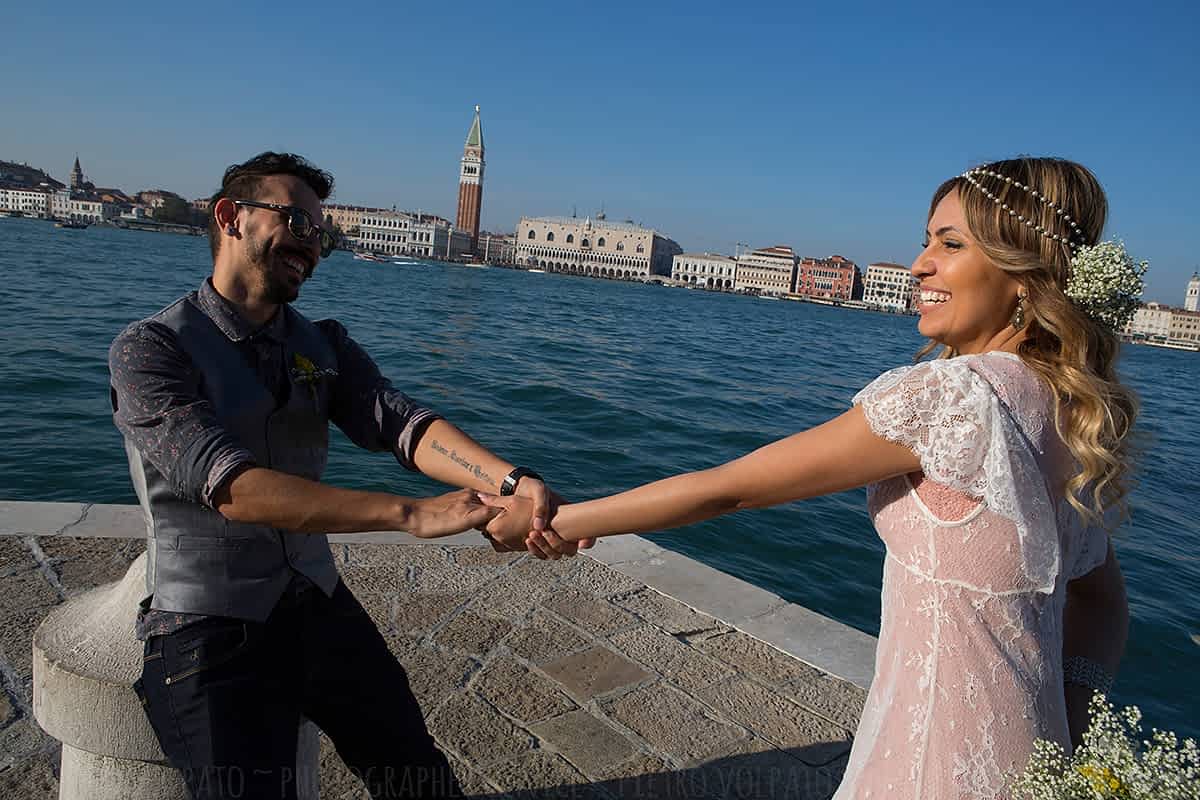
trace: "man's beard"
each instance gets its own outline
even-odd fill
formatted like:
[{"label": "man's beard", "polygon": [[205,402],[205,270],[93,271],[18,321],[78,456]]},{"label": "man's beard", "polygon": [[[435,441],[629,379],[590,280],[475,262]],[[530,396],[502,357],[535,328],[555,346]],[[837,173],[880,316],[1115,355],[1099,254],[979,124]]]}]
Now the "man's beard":
[{"label": "man's beard", "polygon": [[275,257],[274,250],[248,232],[245,234],[248,259],[257,273],[264,288],[265,297],[269,303],[280,305],[295,301],[299,293],[299,286],[294,286],[274,270],[271,263]]}]

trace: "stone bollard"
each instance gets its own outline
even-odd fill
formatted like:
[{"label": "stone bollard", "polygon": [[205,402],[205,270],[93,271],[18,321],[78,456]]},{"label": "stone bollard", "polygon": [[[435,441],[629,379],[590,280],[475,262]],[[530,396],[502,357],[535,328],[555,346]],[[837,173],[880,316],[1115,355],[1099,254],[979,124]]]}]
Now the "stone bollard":
[{"label": "stone bollard", "polygon": [[[168,765],[132,685],[141,676],[142,643],[134,637],[134,624],[138,603],[144,593],[146,553],[133,562],[122,580],[91,590],[56,607],[39,626],[33,639],[33,707],[36,720],[49,735],[62,742],[59,800],[179,800],[187,795],[181,773]],[[297,752],[298,797],[302,800],[319,799],[318,748],[317,726],[305,721],[299,733]]]}]

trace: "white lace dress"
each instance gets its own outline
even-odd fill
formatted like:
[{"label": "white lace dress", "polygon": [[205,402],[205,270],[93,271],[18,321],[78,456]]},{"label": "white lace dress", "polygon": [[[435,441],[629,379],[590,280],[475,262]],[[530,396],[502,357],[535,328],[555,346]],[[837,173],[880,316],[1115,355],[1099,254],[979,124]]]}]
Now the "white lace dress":
[{"label": "white lace dress", "polygon": [[1012,775],[1022,769],[1038,736],[1069,744],[1062,675],[1062,622],[1065,583],[1104,562],[1108,541],[1102,528],[1086,527],[1058,492],[1069,458],[1054,429],[1052,397],[1034,373],[1015,355],[996,352],[923,363],[886,372],[855,397],[875,434],[910,447],[919,456],[923,471],[869,486],[869,511],[887,550],[883,575],[881,626],[874,678],[836,800],[855,798],[995,798],[1005,796]]}]

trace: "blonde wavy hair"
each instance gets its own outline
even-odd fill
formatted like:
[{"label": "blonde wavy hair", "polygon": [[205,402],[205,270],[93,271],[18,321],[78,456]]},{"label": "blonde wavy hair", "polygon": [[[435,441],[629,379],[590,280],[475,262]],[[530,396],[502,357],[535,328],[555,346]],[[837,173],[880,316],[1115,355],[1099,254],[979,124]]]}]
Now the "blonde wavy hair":
[{"label": "blonde wavy hair", "polygon": [[[1070,274],[1072,251],[1067,244],[1036,232],[961,176],[943,182],[932,198],[929,217],[947,194],[957,190],[967,225],[985,255],[999,268],[1013,275],[1029,293],[1024,305],[1028,333],[1018,353],[1055,395],[1055,428],[1079,467],[1062,488],[1067,500],[1088,522],[1115,524],[1127,514],[1126,498],[1133,458],[1130,434],[1139,407],[1135,394],[1120,382],[1114,369],[1119,347],[1116,334],[1087,315],[1064,294]],[[1063,159],[1027,157],[993,162],[980,167],[1030,187],[1062,209],[1079,226],[1076,234],[1052,209],[1024,190],[998,179],[974,173],[973,177],[1017,214],[1080,244],[1097,244],[1106,222],[1108,203],[1098,179],[1086,167]],[[931,341],[917,357],[933,352],[939,344]],[[947,346],[940,355],[948,358],[958,354]],[[1116,508],[1115,519],[1106,513]]]}]

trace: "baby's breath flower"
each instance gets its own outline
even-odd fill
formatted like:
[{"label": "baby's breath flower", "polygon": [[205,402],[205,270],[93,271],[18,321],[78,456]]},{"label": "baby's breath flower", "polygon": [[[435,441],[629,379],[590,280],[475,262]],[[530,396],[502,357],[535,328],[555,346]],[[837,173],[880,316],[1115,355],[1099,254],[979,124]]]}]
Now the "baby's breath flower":
[{"label": "baby's breath flower", "polygon": [[1040,739],[1034,741],[1034,750],[1024,772],[1013,783],[1013,797],[1022,800],[1075,800],[1080,797],[1095,800],[1200,800],[1200,749],[1194,739],[1185,739],[1181,747],[1175,733],[1153,730],[1149,740],[1142,739],[1141,712],[1136,706],[1127,707],[1119,715],[1098,691],[1089,705],[1090,724],[1080,747],[1068,758],[1060,744]]},{"label": "baby's breath flower", "polygon": [[1148,267],[1147,261],[1135,262],[1126,251],[1122,241],[1113,240],[1079,248],[1072,260],[1071,271],[1065,293],[1091,317],[1114,332],[1120,331],[1136,311],[1144,286],[1143,277]]}]

